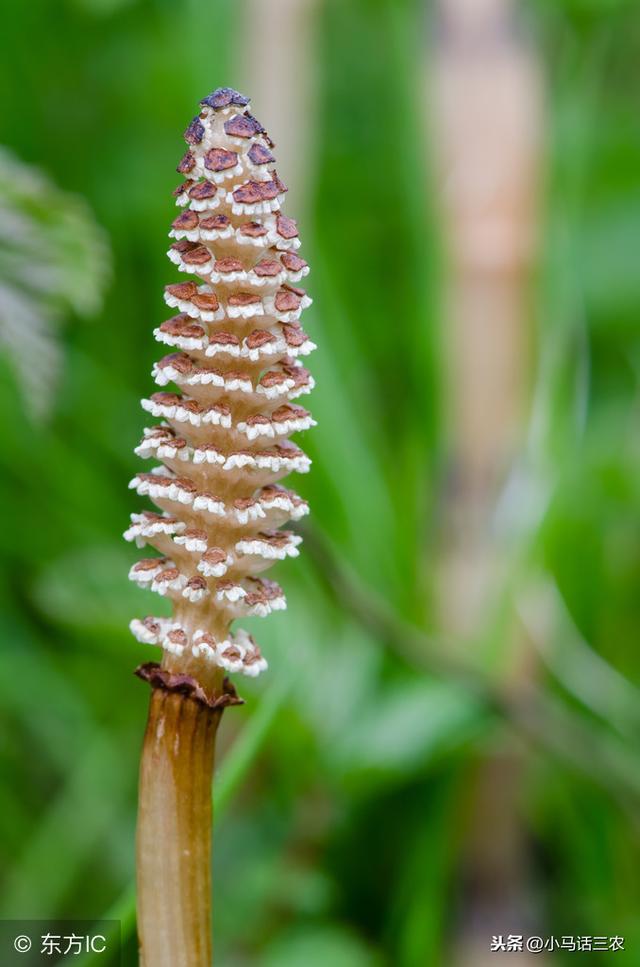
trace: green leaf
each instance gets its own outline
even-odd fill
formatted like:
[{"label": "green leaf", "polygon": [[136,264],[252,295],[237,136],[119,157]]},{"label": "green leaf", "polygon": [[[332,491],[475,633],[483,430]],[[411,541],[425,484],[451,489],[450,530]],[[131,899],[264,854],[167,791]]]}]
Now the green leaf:
[{"label": "green leaf", "polygon": [[28,410],[35,416],[44,417],[52,398],[61,365],[61,355],[58,343],[60,323],[69,311],[81,316],[92,315],[99,309],[103,290],[110,272],[110,256],[105,234],[95,221],[86,203],[80,198],[60,190],[40,171],[24,164],[6,149],[0,147],[0,343],[12,364]]}]

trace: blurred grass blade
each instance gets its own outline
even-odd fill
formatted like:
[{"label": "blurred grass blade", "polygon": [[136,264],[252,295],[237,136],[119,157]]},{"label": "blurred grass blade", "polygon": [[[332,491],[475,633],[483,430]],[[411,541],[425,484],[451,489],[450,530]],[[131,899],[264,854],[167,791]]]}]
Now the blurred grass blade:
[{"label": "blurred grass blade", "polygon": [[540,580],[521,596],[519,612],[532,642],[550,670],[567,690],[604,721],[612,724],[625,738],[637,738],[640,733],[640,690],[614,667],[588,645],[576,628],[556,586],[550,581]]}]

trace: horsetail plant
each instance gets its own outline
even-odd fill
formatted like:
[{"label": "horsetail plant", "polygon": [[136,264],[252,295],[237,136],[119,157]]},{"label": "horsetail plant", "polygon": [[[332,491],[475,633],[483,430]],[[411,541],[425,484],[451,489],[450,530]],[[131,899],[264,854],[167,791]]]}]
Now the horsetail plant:
[{"label": "horsetail plant", "polygon": [[144,409],[162,422],[145,430],[136,454],[159,462],[149,473],[138,473],[131,483],[139,495],[150,497],[160,511],[135,513],[124,537],[140,546],[150,545],[162,555],[141,559],[130,571],[131,580],[172,600],[172,617],[148,617],[130,623],[136,639],[163,648],[162,662],[144,664],[135,672],[153,687],[141,763],[137,847],[138,921],[141,961],[146,967],[203,967],[211,962],[211,790],[216,732],[225,706],[241,703],[226,673],[258,674],[268,666],[253,638],[245,630],[229,630],[236,618],[267,615],[286,606],[280,586],[258,575],[277,560],[297,556],[300,536],[278,527],[309,512],[306,502],[277,482],[291,471],[307,472],[310,460],[287,436],[315,425],[309,413],[292,401],[313,389],[313,379],[299,360],[315,348],[297,321],[310,300],[298,285],[309,269],[300,255],[297,223],[279,212],[286,189],[274,168],[273,141],[248,109],[248,99],[230,88],[219,88],[200,102],[201,110],[184,132],[188,148],[177,169],[186,179],[174,192],[182,211],[172,224],[169,259],[195,279],[166,286],[165,302],[178,313],[154,331],[156,339],[172,349],[152,369],[160,390],[141,402]]}]

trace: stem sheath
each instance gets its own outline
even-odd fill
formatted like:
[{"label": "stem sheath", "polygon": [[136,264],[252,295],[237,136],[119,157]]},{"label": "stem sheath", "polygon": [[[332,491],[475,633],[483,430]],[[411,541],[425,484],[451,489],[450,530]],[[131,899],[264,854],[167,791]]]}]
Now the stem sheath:
[{"label": "stem sheath", "polygon": [[222,708],[212,708],[188,695],[153,687],[141,761],[137,839],[138,925],[141,967],[210,967],[212,960],[211,924],[211,845],[212,811],[211,786],[213,773],[216,735]]}]

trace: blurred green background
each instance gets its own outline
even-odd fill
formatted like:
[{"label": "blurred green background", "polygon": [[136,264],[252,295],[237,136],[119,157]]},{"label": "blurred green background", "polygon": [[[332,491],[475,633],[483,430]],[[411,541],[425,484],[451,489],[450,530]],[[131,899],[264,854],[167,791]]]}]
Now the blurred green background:
[{"label": "blurred green background", "polygon": [[[280,148],[280,173],[292,189],[286,212],[299,219],[314,305],[303,322],[320,348],[310,361],[318,386],[309,403],[320,425],[303,442],[315,462],[300,486],[313,511],[301,560],[279,567],[290,610],[254,627],[271,665],[267,676],[240,685],[248,704],[226,714],[220,743],[215,856],[215,942],[221,967],[376,967],[527,962],[527,954],[488,953],[494,934],[624,936],[626,952],[590,953],[588,963],[640,964],[639,804],[640,447],[639,438],[640,11],[632,0],[533,0],[510,11],[508,3],[471,3],[471,33],[456,36],[461,1],[446,12],[409,0],[34,0],[5,7],[0,43],[0,339],[2,472],[0,718],[0,917],[122,917],[126,964],[136,963],[132,894],[137,764],[149,696],[131,670],[154,653],[130,639],[127,621],[158,606],[125,578],[136,553],[120,537],[139,501],[126,487],[138,464],[131,452],[146,422],[137,400],[150,392],[154,328],[165,316],[161,288],[176,275],[164,256],[183,132],[201,97],[220,84],[244,89]],[[542,79],[538,189],[531,175],[531,215],[540,239],[521,267],[488,270],[481,285],[516,292],[514,322],[528,334],[506,369],[519,384],[516,428],[477,486],[451,409],[466,390],[447,351],[451,290],[484,272],[452,257],[447,239],[456,235],[454,184],[437,160],[445,134],[435,78],[461,64],[517,63],[520,50]],[[444,101],[446,111],[460,111],[461,152],[474,167],[474,134],[464,132],[465,96]],[[488,575],[478,601],[470,599],[463,569]],[[569,963],[576,954],[558,948],[538,955],[538,963]],[[505,436],[494,413],[475,443]],[[480,382],[494,380],[490,355],[476,359]]]}]

